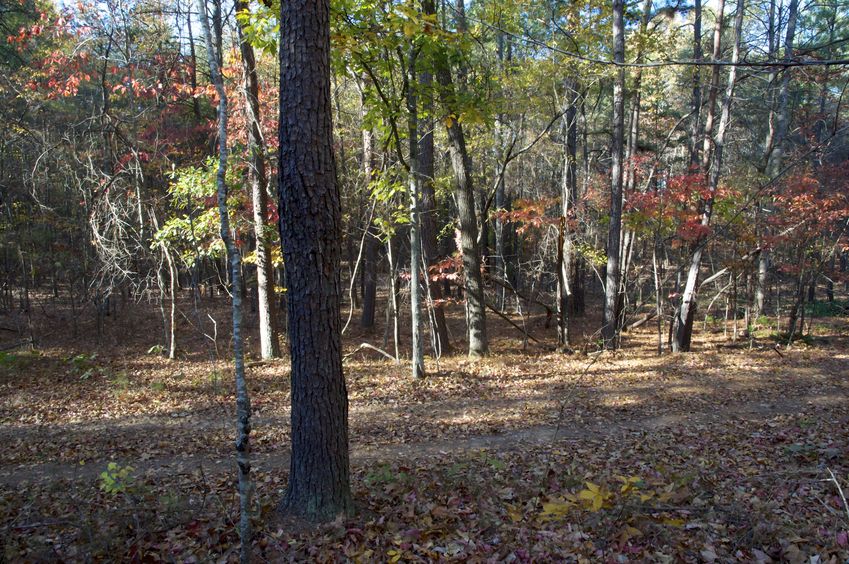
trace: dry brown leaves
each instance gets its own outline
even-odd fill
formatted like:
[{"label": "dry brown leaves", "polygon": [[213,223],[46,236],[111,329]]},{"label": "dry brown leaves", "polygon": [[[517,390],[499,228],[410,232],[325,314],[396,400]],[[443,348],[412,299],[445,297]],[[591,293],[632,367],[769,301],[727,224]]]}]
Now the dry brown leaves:
[{"label": "dry brown leaves", "polygon": [[[699,337],[705,344],[695,354],[657,357],[652,351],[650,332],[630,337],[624,352],[593,359],[580,355],[566,357],[541,351],[519,352],[513,336],[501,338],[492,357],[478,363],[455,357],[429,363],[430,377],[422,382],[411,381],[406,367],[357,355],[346,363],[350,400],[353,487],[360,511],[352,518],[295,534],[268,524],[285,486],[289,398],[285,362],[257,363],[249,373],[255,413],[256,493],[256,557],[264,560],[371,561],[746,561],[845,562],[849,555],[849,519],[828,469],[849,488],[849,356],[843,323],[829,341],[776,354],[771,347],[726,347],[717,335]],[[227,363],[197,359],[168,363],[136,346],[94,352],[60,347],[19,356],[0,368],[0,436],[7,448],[0,455],[0,516],[5,560],[227,561],[236,558],[234,473],[230,462],[233,396]],[[100,474],[112,460],[134,468],[116,491],[106,491]]]}]

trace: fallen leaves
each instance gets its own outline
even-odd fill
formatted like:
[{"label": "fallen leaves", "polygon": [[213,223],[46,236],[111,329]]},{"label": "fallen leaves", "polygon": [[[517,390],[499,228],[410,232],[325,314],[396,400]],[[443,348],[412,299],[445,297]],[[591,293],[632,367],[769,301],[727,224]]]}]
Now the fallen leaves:
[{"label": "fallen leaves", "polygon": [[[257,412],[254,439],[256,555],[270,561],[579,561],[797,561],[844,562],[849,555],[849,532],[840,499],[824,470],[830,467],[844,488],[849,487],[849,407],[847,403],[849,357],[841,351],[788,352],[778,365],[774,353],[732,350],[663,358],[636,347],[598,361],[581,377],[586,358],[500,352],[478,363],[450,357],[424,382],[414,382],[390,362],[352,360],[347,366],[351,408],[352,485],[360,510],[354,518],[307,531],[278,529],[272,518],[287,481],[288,397],[285,363],[267,363],[251,368],[250,379]],[[203,360],[167,362],[138,351],[138,355],[49,350],[21,359],[31,377],[23,380],[0,368],[0,436],[8,447],[0,455],[0,521],[4,560],[52,560],[225,561],[234,560],[236,504],[231,457],[232,401],[226,364]],[[110,482],[97,479],[105,469]]]},{"label": "fallen leaves", "polygon": [[610,498],[611,495],[606,488],[597,485],[591,482],[586,482],[586,489],[579,492],[578,494],[578,498],[586,502],[591,511],[599,511]]}]

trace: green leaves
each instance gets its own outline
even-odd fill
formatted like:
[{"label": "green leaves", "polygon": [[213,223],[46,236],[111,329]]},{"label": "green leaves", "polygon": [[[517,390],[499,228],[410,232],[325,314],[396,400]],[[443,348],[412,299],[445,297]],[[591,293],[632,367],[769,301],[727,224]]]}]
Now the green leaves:
[{"label": "green leaves", "polygon": [[107,466],[107,469],[100,474],[100,482],[99,486],[102,491],[111,494],[115,494],[128,493],[133,490],[135,482],[133,475],[134,469],[132,466],[122,466],[114,462],[110,462]]},{"label": "green leaves", "polygon": [[374,218],[373,222],[378,228],[382,239],[387,240],[394,234],[396,227],[409,223],[409,211],[406,204],[407,185],[400,181],[401,171],[396,168],[386,172],[374,178],[369,185],[371,198],[377,201],[380,213]]},{"label": "green leaves", "polygon": [[276,57],[278,48],[279,28],[280,30],[278,15],[280,11],[279,0],[272,0],[267,3],[251,3],[247,9],[237,12],[236,17],[242,25],[242,30],[245,35],[245,39],[257,50],[268,56]]},{"label": "green leaves", "polygon": [[[164,245],[179,254],[182,261],[191,268],[197,261],[206,258],[218,258],[225,255],[225,247],[220,237],[215,178],[217,170],[217,160],[209,156],[200,167],[191,166],[172,171],[169,175],[172,181],[168,189],[168,194],[174,213],[154,235],[151,245],[152,250]],[[230,222],[237,232],[249,230],[249,219],[241,216],[238,212],[247,207],[245,191],[232,190],[228,198],[228,210],[230,214]],[[240,185],[239,170],[231,166],[228,170],[227,182],[231,187]]]}]

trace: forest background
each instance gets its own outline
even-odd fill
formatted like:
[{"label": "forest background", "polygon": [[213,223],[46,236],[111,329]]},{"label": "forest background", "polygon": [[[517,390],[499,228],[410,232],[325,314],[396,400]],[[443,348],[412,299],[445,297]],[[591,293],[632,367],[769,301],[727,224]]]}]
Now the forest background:
[{"label": "forest background", "polygon": [[[340,0],[329,5],[329,113],[338,193],[342,354],[350,399],[354,492],[375,513],[296,536],[265,521],[287,480],[278,450],[290,441],[286,353],[292,323],[278,192],[281,123],[300,114],[285,114],[278,3],[46,2],[0,0],[0,242],[2,246],[3,432],[14,445],[3,459],[6,559],[107,554],[233,556],[232,494],[222,465],[232,414],[227,358],[241,354],[241,334],[230,331],[230,299],[242,299],[248,387],[253,391],[259,485],[252,508],[260,526],[253,549],[272,559],[325,550],[355,558],[620,558],[844,558],[847,548],[846,465],[847,165],[847,4],[772,0],[675,4],[604,2],[381,2]],[[670,445],[716,451],[736,470],[706,465]],[[151,514],[165,515],[155,529],[139,526]],[[71,499],[62,495],[65,479],[80,489]],[[24,500],[13,489],[33,480]],[[230,151],[224,175],[220,149]]]}]

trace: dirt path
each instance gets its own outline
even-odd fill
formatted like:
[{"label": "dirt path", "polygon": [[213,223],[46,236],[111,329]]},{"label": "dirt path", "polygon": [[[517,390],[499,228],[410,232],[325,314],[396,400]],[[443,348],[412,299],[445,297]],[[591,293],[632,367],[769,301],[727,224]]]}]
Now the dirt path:
[{"label": "dirt path", "polygon": [[[846,406],[846,398],[841,393],[790,398],[773,401],[757,401],[709,406],[702,410],[614,420],[599,418],[591,422],[578,422],[565,415],[559,425],[535,425],[499,433],[472,435],[449,439],[371,446],[352,443],[352,461],[359,462],[399,459],[414,460],[447,453],[460,453],[482,449],[509,450],[524,445],[560,444],[586,439],[617,435],[637,434],[649,431],[688,425],[722,424],[732,419],[763,421],[782,415],[808,412],[821,408]],[[86,464],[48,463],[28,465],[7,465],[0,468],[0,486],[8,488],[18,487],[32,481],[95,480],[110,461],[133,466],[137,472],[152,476],[163,474],[185,474],[201,470],[210,473],[225,471],[232,466],[232,458],[212,452],[200,452],[195,454],[159,456],[139,459],[106,454],[101,460],[89,460]],[[179,427],[188,433],[202,429],[230,425],[229,421],[219,418],[197,421],[188,416],[135,418],[122,424],[139,433],[156,433],[166,427]],[[253,458],[254,468],[260,470],[286,468],[289,458],[288,453],[256,453]],[[86,431],[115,432],[115,423],[96,422],[84,425]],[[264,425],[280,423],[278,417],[258,420]],[[1,431],[0,440],[5,440],[8,431]],[[38,431],[32,429],[25,432],[34,436]]]}]

